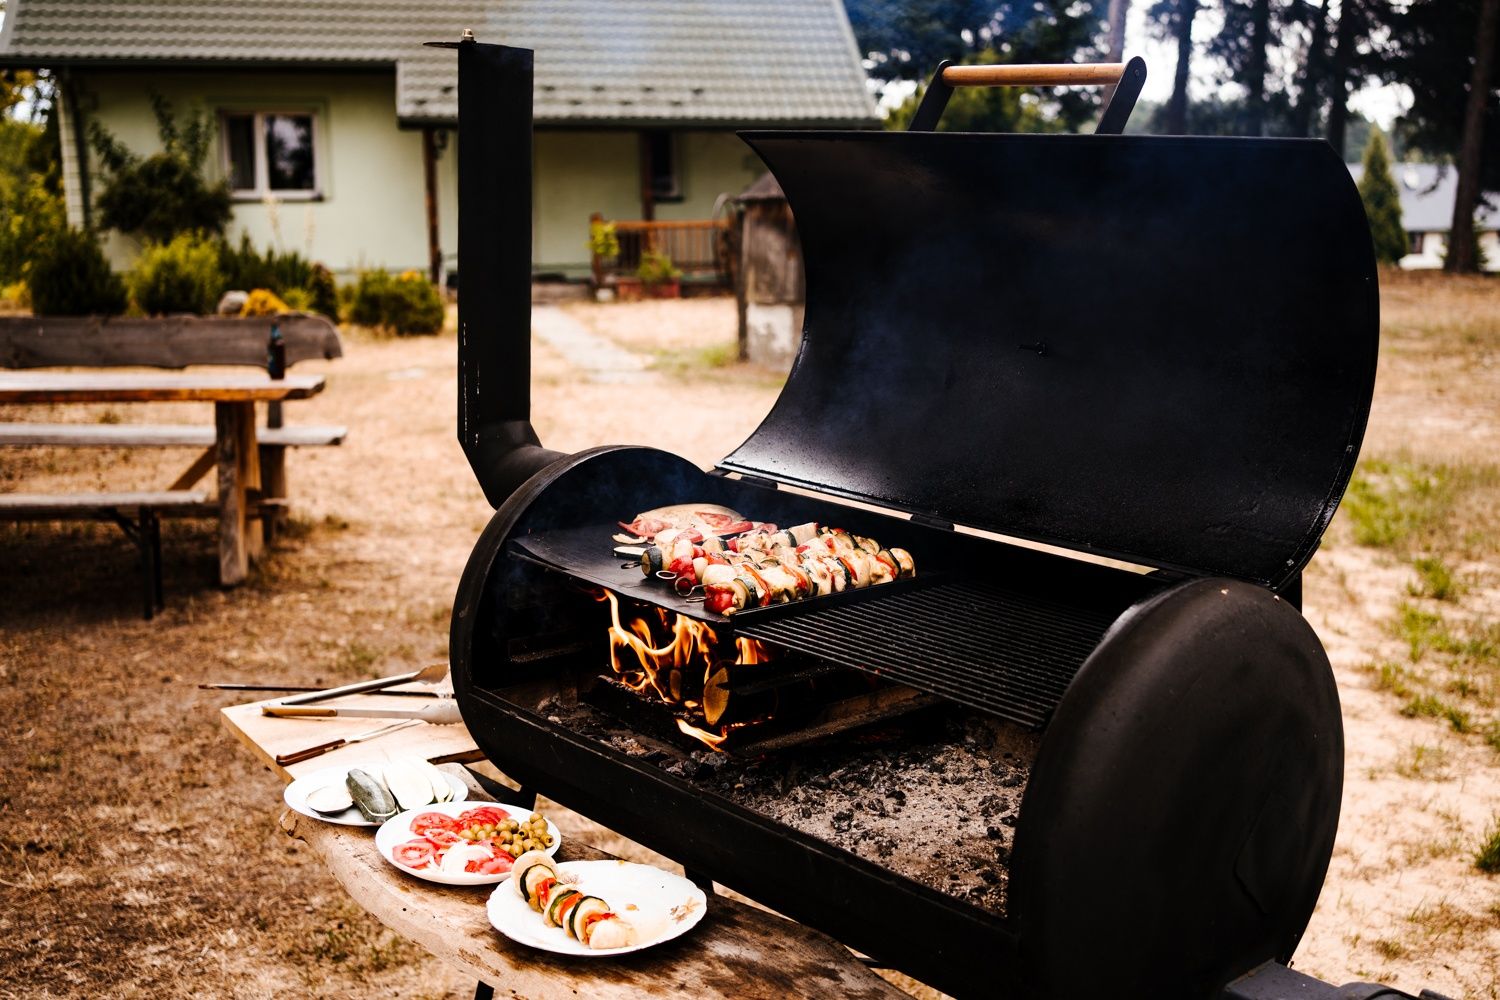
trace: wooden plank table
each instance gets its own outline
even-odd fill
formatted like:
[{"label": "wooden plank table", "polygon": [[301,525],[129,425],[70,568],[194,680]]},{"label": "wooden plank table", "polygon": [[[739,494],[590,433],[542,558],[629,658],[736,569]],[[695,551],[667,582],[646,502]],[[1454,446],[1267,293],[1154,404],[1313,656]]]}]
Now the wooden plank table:
[{"label": "wooden plank table", "polygon": [[178,374],[87,372],[0,372],[0,404],[73,404],[127,402],[213,402],[215,409],[215,438],[214,457],[218,473],[219,549],[220,583],[230,587],[246,579],[250,559],[260,553],[261,533],[249,531],[247,491],[259,491],[261,484],[255,421],[255,403],[308,398],[322,391],[326,380],[321,376],[292,375],[276,381],[263,374]]},{"label": "wooden plank table", "polygon": [[[908,1000],[908,995],[886,982],[830,937],[750,905],[712,892],[703,922],[678,940],[617,958],[576,959],[542,952],[511,942],[489,926],[485,903],[494,886],[452,887],[430,883],[396,870],[375,849],[373,830],[322,823],[286,809],[279,820],[283,831],[310,847],[353,899],[387,926],[480,982],[477,998],[500,995],[538,1000],[658,1000],[662,997],[687,996],[700,1000],[784,1000],[837,997],[847,1000]],[[271,758],[282,749],[261,739],[286,739],[286,725],[305,721],[264,717],[257,703],[222,709],[221,718],[236,736],[284,779],[360,755],[360,744],[287,768],[276,768]],[[436,761],[450,759],[451,743],[432,743],[424,755],[421,739],[452,739],[463,726],[437,727],[422,725],[387,736],[384,751],[395,751],[399,737],[406,737],[399,752],[423,755]],[[591,860],[611,856],[567,838],[557,854],[560,860]],[[466,782],[471,800],[492,799],[467,770],[449,763],[443,768]],[[360,703],[375,707],[377,701],[404,702],[407,708],[417,699],[365,694]],[[267,737],[269,723],[283,723],[275,737]],[[304,724],[297,739],[305,739],[307,730],[332,731]]]}]

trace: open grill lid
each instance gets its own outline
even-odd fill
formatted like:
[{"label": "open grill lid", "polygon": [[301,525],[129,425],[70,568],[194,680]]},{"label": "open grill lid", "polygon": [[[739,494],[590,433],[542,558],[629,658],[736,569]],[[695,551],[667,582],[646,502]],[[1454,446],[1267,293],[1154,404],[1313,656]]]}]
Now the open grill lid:
[{"label": "open grill lid", "polygon": [[1362,206],[1348,172],[1325,142],[1305,140],[913,133],[749,132],[744,137],[774,172],[793,208],[805,255],[807,299],[803,343],[785,388],[763,423],[720,467],[987,530],[1150,565],[1282,586],[1310,559],[1348,483],[1366,424],[1379,346],[1376,268]]}]

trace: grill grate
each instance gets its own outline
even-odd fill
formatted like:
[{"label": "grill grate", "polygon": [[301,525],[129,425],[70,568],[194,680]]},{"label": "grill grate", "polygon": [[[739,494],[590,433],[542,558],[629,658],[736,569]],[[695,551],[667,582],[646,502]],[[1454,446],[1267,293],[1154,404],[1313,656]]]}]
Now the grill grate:
[{"label": "grill grate", "polygon": [[1079,668],[1116,617],[1109,611],[1080,609],[989,584],[970,582],[948,582],[751,624],[735,629],[739,634],[889,679],[1037,729],[1043,727]]}]

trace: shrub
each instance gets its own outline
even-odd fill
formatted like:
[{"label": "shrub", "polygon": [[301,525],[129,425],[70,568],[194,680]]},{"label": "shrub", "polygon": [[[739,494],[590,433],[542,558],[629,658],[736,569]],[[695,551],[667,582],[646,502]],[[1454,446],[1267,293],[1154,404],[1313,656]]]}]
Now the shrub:
[{"label": "shrub", "polygon": [[266,289],[297,308],[305,308],[336,319],[339,311],[338,292],[332,272],[322,264],[310,262],[295,252],[281,253],[269,248],[263,253],[256,250],[247,234],[243,234],[237,248],[224,241],[219,244],[220,267],[224,275],[224,290]]},{"label": "shrub", "polygon": [[287,290],[281,303],[288,311],[305,312],[313,311],[312,302],[312,295],[306,288],[293,288]]},{"label": "shrub", "polygon": [[212,313],[223,289],[223,280],[217,247],[212,240],[184,232],[165,245],[148,245],[140,257],[131,278],[131,289],[137,305],[150,316],[184,312],[202,315]]},{"label": "shrub", "polygon": [[50,236],[67,228],[63,199],[48,189],[40,176],[34,175],[29,183],[18,192],[11,203],[0,206],[0,284],[7,284],[23,279],[29,262],[34,252]]},{"label": "shrub", "polygon": [[444,303],[436,289],[420,273],[409,271],[394,277],[382,270],[362,273],[354,290],[350,315],[351,321],[364,325],[390,328],[399,334],[432,334],[441,330],[445,317]]},{"label": "shrub", "polygon": [[311,279],[301,286],[308,292],[308,308],[336,320],[339,314],[339,301],[338,288],[331,270],[322,264],[313,264]]},{"label": "shrub", "polygon": [[96,120],[90,123],[90,140],[102,164],[105,179],[96,202],[102,226],[158,243],[166,243],[182,232],[221,233],[231,214],[231,195],[227,180],[209,184],[199,172],[213,140],[214,127],[208,116],[199,110],[189,114],[187,122],[179,127],[172,106],[158,94],[150,95],[163,150],[142,159],[112,136]]},{"label": "shrub", "polygon": [[272,290],[280,296],[293,287],[307,287],[313,280],[314,266],[295,252],[279,253],[269,248],[263,253],[256,250],[247,234],[243,234],[237,249],[224,241],[219,244],[220,267],[223,272],[227,288],[246,290],[259,288]]},{"label": "shrub", "polygon": [[119,276],[112,271],[93,235],[83,230],[64,228],[49,235],[34,251],[26,277],[32,300],[33,311],[38,315],[116,315],[124,311],[126,304],[125,288]]},{"label": "shrub", "polygon": [[608,259],[618,257],[621,248],[617,233],[616,226],[612,223],[596,220],[591,222],[590,230],[589,247],[592,254],[599,257]]},{"label": "shrub", "polygon": [[272,316],[291,311],[291,307],[273,292],[263,288],[257,288],[250,292],[246,302],[239,315],[245,317],[255,317]]},{"label": "shrub", "polygon": [[655,285],[679,279],[683,272],[675,266],[670,256],[664,252],[647,251],[642,254],[640,263],[637,269],[637,276],[645,285]]}]

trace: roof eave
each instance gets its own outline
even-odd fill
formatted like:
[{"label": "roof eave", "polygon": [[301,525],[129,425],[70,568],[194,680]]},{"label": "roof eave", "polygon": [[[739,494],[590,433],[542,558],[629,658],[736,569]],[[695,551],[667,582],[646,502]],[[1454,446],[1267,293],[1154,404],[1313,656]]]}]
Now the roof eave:
[{"label": "roof eave", "polygon": [[0,52],[0,68],[17,69],[56,69],[69,68],[135,70],[145,69],[166,70],[195,70],[276,71],[395,71],[396,59],[362,59],[274,60],[262,58],[129,58],[60,56],[56,57]]},{"label": "roof eave", "polygon": [[[839,130],[879,130],[884,126],[881,118],[797,118],[793,119],[701,118],[614,118],[594,117],[560,118],[537,115],[534,126],[539,129],[621,129],[666,128],[730,131],[770,129]],[[403,128],[422,128],[427,127],[456,128],[456,116],[434,115],[407,115],[398,117],[398,125]]]}]

